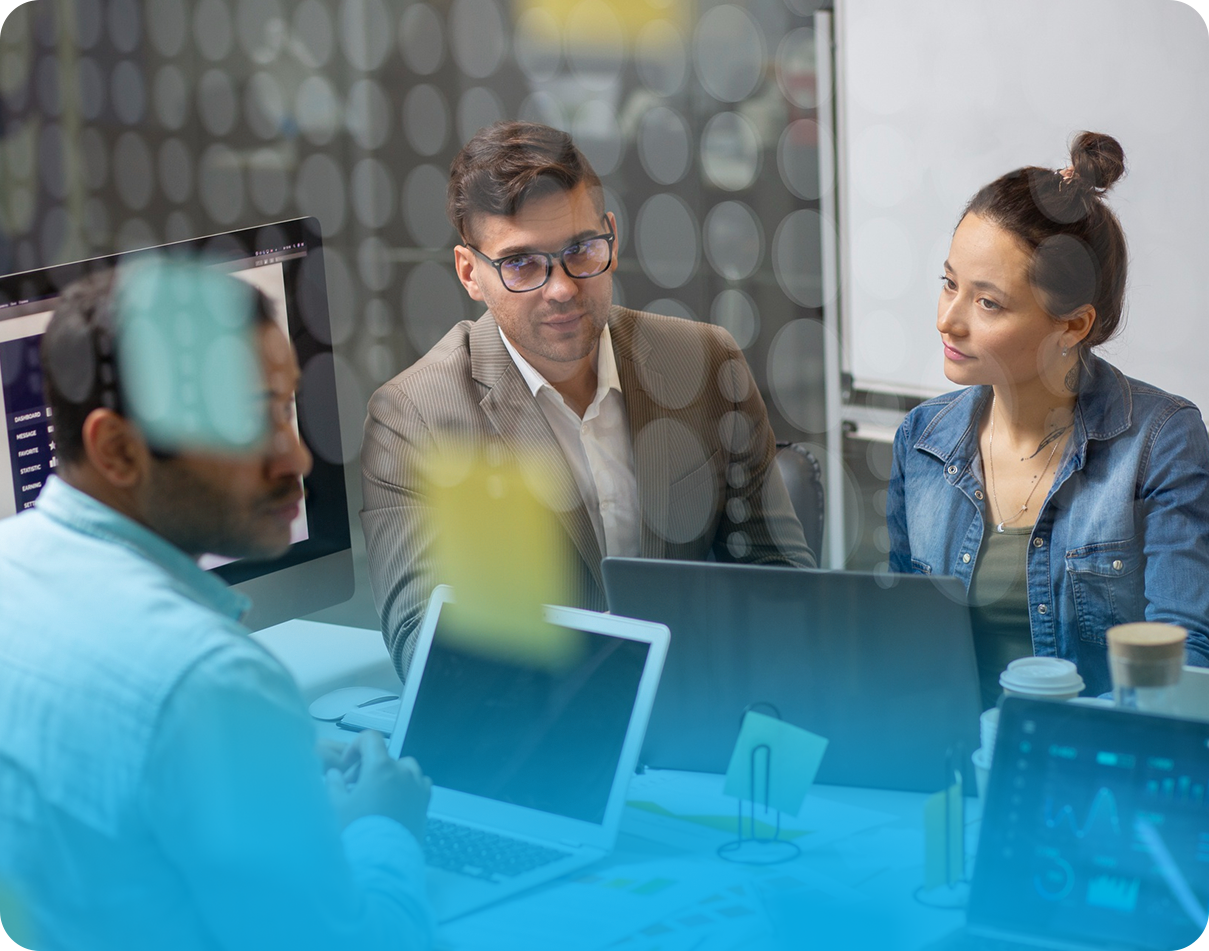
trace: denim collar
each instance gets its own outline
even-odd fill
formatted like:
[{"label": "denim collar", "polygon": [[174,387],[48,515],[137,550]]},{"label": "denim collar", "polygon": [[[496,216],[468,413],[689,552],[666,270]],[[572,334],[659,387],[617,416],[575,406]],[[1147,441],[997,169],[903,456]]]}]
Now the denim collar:
[{"label": "denim collar", "polygon": [[89,495],[74,488],[56,476],[52,476],[38,496],[35,508],[48,518],[78,532],[127,548],[162,569],[170,578],[173,588],[187,598],[224,616],[237,620],[249,609],[251,601],[245,596],[233,590],[218,576],[202,569],[184,552],[147,528],[123,515]]},{"label": "denim collar", "polygon": [[[1080,391],[1075,408],[1075,426],[1068,455],[1073,457],[1074,469],[1082,468],[1088,439],[1104,440],[1112,438],[1129,429],[1132,415],[1132,395],[1126,378],[1119,370],[1093,354],[1083,356],[1083,372]],[[991,386],[972,386],[940,399],[948,402],[935,414],[913,447],[935,456],[943,462],[960,465],[963,470],[977,453],[977,434],[979,422],[992,393]]]}]

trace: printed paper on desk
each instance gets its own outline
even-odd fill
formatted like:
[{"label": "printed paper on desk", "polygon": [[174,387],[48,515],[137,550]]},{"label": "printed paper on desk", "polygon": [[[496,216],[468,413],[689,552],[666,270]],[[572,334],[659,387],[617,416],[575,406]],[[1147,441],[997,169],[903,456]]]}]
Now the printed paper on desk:
[{"label": "printed paper on desk", "polygon": [[[828,744],[827,739],[773,717],[753,711],[747,711],[727,770],[724,794],[742,799],[751,799],[753,790],[753,750],[765,744],[768,750],[757,750],[754,757],[755,773],[755,803],[763,805],[766,795],[769,806],[789,815],[797,815],[816,775]],[[766,789],[765,775],[771,776]]]}]

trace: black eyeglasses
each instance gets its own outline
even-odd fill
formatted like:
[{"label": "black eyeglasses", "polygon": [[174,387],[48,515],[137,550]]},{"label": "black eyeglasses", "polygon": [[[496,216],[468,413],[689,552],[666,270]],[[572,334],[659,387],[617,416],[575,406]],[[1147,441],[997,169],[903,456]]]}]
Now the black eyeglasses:
[{"label": "black eyeglasses", "polygon": [[472,245],[467,246],[496,269],[505,288],[515,294],[539,289],[547,283],[552,272],[554,259],[558,258],[565,273],[575,279],[585,279],[597,276],[607,270],[612,260],[612,248],[615,236],[610,227],[610,232],[581,239],[556,253],[534,251],[509,255],[493,260]]}]

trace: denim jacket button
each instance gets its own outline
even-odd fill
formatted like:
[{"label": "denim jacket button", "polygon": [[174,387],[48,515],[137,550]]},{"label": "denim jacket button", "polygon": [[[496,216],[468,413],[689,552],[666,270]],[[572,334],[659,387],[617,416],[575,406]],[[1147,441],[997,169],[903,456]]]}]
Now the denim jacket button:
[{"label": "denim jacket button", "polygon": [[981,500],[984,498],[983,492],[980,490],[976,490],[974,494],[976,499]]},{"label": "denim jacket button", "polygon": [[1123,562],[1119,559],[1112,562],[1112,566],[1114,570],[1118,571],[1122,570],[1123,566]]},{"label": "denim jacket button", "polygon": [[1038,537],[1033,539],[1033,543],[1034,547],[1039,548],[1044,547],[1045,541],[1043,538]]},{"label": "denim jacket button", "polygon": [[951,465],[947,468],[947,472],[952,475],[958,473],[958,467],[954,465]]},{"label": "denim jacket button", "polygon": [[963,563],[969,563],[971,559],[970,553],[962,553],[962,559]]},{"label": "denim jacket button", "polygon": [[1042,615],[1047,615],[1048,609],[1046,604],[1040,604],[1038,607],[1038,613]]}]

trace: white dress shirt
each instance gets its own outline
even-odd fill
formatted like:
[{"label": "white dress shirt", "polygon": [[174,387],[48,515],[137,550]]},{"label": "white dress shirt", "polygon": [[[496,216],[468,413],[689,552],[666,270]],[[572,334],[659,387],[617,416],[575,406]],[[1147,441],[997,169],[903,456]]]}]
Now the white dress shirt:
[{"label": "white dress shirt", "polygon": [[609,329],[606,324],[599,341],[596,370],[598,381],[595,395],[581,419],[566,403],[561,395],[515,348],[501,330],[501,338],[551,427],[572,473],[594,527],[602,555],[634,557],[639,554],[640,518],[632,441]]}]

